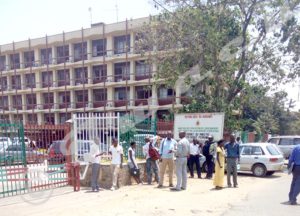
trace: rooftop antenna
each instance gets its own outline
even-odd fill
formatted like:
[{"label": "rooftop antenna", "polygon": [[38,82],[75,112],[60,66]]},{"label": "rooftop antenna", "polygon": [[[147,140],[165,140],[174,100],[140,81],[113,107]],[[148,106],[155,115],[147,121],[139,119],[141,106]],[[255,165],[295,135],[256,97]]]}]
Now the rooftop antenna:
[{"label": "rooftop antenna", "polygon": [[116,17],[118,23],[118,1],[116,0],[116,6],[115,4],[116,12]]},{"label": "rooftop antenna", "polygon": [[89,6],[88,10],[90,14],[90,22],[92,26],[92,8],[90,7]]}]

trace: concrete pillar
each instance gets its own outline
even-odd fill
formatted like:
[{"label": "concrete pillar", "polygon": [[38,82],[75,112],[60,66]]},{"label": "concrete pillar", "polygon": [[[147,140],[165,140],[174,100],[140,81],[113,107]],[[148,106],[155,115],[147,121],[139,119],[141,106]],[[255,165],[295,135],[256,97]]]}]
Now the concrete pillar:
[{"label": "concrete pillar", "polygon": [[52,73],[53,73],[53,86],[56,87],[58,86],[57,77],[57,70],[54,69]]},{"label": "concrete pillar", "polygon": [[43,94],[39,92],[36,93],[36,98],[37,106],[41,108],[42,108],[43,104],[44,104],[43,101],[42,97],[44,96],[42,96]]},{"label": "concrete pillar", "polygon": [[38,124],[43,124],[44,122],[44,113],[37,113],[37,118]]},{"label": "concrete pillar", "polygon": [[35,62],[36,64],[40,65],[40,52],[39,48],[35,48],[34,50],[34,54]]},{"label": "concrete pillar", "polygon": [[152,104],[149,105],[157,106],[158,104],[158,98],[157,91],[157,87],[154,83],[152,86],[152,102],[151,100]]},{"label": "concrete pillar", "polygon": [[87,67],[88,73],[88,84],[93,84],[93,76],[92,65],[88,65]]},{"label": "concrete pillar", "polygon": [[26,124],[27,123],[26,114],[24,113],[25,114],[21,114],[23,119],[23,124]]},{"label": "concrete pillar", "polygon": [[20,66],[21,70],[23,68],[25,68],[24,55],[23,51],[22,53],[21,51],[19,55],[20,57]]},{"label": "concrete pillar", "polygon": [[57,64],[57,51],[55,46],[50,47],[52,48],[52,64]]},{"label": "concrete pillar", "polygon": [[88,103],[90,108],[94,107],[93,106],[93,90],[92,89],[88,89]]},{"label": "concrete pillar", "polygon": [[5,62],[6,65],[6,70],[10,70],[11,66],[10,68],[10,55],[8,54],[4,55],[7,57],[5,57],[6,63]]},{"label": "concrete pillar", "polygon": [[182,86],[178,85],[176,86],[175,86],[176,100],[176,104],[181,104],[181,87]]},{"label": "concrete pillar", "polygon": [[114,66],[112,62],[107,62],[107,79],[111,81],[111,82],[114,81]]},{"label": "concrete pillar", "polygon": [[59,108],[59,101],[58,92],[54,92],[53,94],[54,108],[57,109]]},{"label": "concrete pillar", "polygon": [[70,78],[70,85],[73,86],[75,85],[75,81],[74,70],[73,68],[69,68]]},{"label": "concrete pillar", "polygon": [[131,106],[135,106],[135,87],[134,86],[130,86],[129,92],[129,96],[130,104]]},{"label": "concrete pillar", "polygon": [[87,60],[91,60],[92,58],[92,40],[88,39],[90,40],[87,40]]},{"label": "concrete pillar", "polygon": [[20,75],[21,81],[21,89],[26,89],[25,86],[26,86],[25,83],[25,74],[21,73]]},{"label": "concrete pillar", "polygon": [[26,95],[24,94],[21,95],[22,99],[22,110],[27,110],[26,104],[27,105],[26,99]]},{"label": "concrete pillar", "polygon": [[130,34],[130,53],[134,53],[135,43],[135,34],[136,33],[132,32]]},{"label": "concrete pillar", "polygon": [[13,103],[13,95],[8,95],[8,103],[9,109],[12,109]]},{"label": "concrete pillar", "polygon": [[113,106],[114,96],[114,88],[112,87],[108,87],[107,90],[107,98],[109,104],[110,102]]},{"label": "concrete pillar", "polygon": [[154,77],[154,76],[157,72],[157,65],[154,61],[152,64],[152,77]]},{"label": "concrete pillar", "polygon": [[71,42],[69,45],[69,61],[72,62],[74,61],[74,50],[73,45]]},{"label": "concrete pillar", "polygon": [[76,104],[75,97],[75,92],[76,91],[72,90],[70,92],[70,103],[72,108],[74,106],[75,108],[75,102]]},{"label": "concrete pillar", "polygon": [[133,81],[135,80],[135,61],[133,60],[131,61],[130,62],[130,80]]},{"label": "concrete pillar", "polygon": [[7,75],[7,78],[8,90],[11,90],[12,88],[11,75]]},{"label": "concrete pillar", "polygon": [[54,120],[55,125],[60,124],[59,119],[59,113],[55,112],[57,113],[54,113],[55,120],[54,118],[55,122]]},{"label": "concrete pillar", "polygon": [[107,38],[107,48],[106,46],[107,50],[107,55],[108,57],[112,56],[114,52],[113,51],[114,47],[113,46],[113,36],[112,35],[108,35]]},{"label": "concrete pillar", "polygon": [[41,72],[39,71],[35,73],[36,84],[36,88],[42,88],[42,79]]}]

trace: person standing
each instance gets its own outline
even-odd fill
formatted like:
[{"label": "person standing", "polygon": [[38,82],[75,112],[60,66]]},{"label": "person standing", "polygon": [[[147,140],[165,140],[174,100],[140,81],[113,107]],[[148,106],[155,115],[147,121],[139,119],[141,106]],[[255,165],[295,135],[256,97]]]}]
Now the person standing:
[{"label": "person standing", "polygon": [[165,170],[166,170],[166,167],[168,167],[169,183],[169,187],[174,187],[173,182],[174,162],[174,150],[175,146],[177,143],[172,137],[172,133],[169,132],[167,135],[167,138],[163,139],[161,143],[159,152],[161,157],[160,164],[160,179],[159,183],[158,188],[162,188],[163,186]]},{"label": "person standing", "polygon": [[123,160],[123,147],[118,144],[118,140],[115,138],[113,138],[112,142],[112,146],[110,146],[109,153],[110,154],[112,155],[112,160],[111,165],[113,177],[111,191],[116,190],[118,181],[119,172],[123,167],[122,168]]},{"label": "person standing", "polygon": [[224,140],[220,140],[217,142],[216,157],[215,170],[215,174],[213,184],[217,190],[220,189],[222,189],[224,185],[224,175],[225,167],[224,169],[225,163],[225,155],[224,144]]},{"label": "person standing", "polygon": [[100,153],[99,146],[99,139],[97,138],[95,138],[93,143],[92,144],[90,148],[91,161],[90,161],[92,164],[92,169],[91,184],[92,192],[99,192],[100,187],[99,186],[98,182],[100,170],[100,160],[102,159],[99,157],[105,153]]},{"label": "person standing", "polygon": [[180,140],[176,146],[175,150],[176,162],[175,160],[176,169],[176,173],[177,183],[175,188],[171,188],[171,190],[178,191],[182,190],[186,190],[187,186],[187,160],[190,153],[190,144],[188,140],[186,138],[186,133],[182,131],[180,133],[179,131],[179,136]]},{"label": "person standing", "polygon": [[233,183],[234,187],[238,187],[237,178],[237,164],[239,163],[240,159],[239,143],[238,145],[237,142],[236,144],[234,135],[230,135],[230,142],[225,145],[225,149],[227,153],[227,183],[228,187],[232,187],[231,180],[231,173],[233,176]]},{"label": "person standing", "polygon": [[289,203],[292,205],[297,205],[297,196],[299,195],[300,191],[300,145],[296,145],[298,146],[295,146],[290,157],[289,158],[288,168],[292,170],[292,174],[293,176],[290,188],[289,197]]},{"label": "person standing", "polygon": [[157,161],[151,158],[149,154],[149,149],[151,148],[155,148],[154,145],[153,140],[149,140],[151,139],[148,137],[146,137],[145,140],[146,144],[143,147],[143,153],[146,158],[146,165],[147,181],[148,185],[151,185],[152,183],[152,172],[154,172],[155,176],[155,180],[158,184],[159,183],[158,166]]},{"label": "person standing", "polygon": [[131,142],[130,146],[128,150],[128,164],[131,176],[133,176],[133,177],[138,184],[141,184],[142,182],[140,178],[140,171],[137,165],[135,157],[136,144],[135,142]]},{"label": "person standing", "polygon": [[213,154],[211,150],[212,149],[211,146],[214,145],[214,140],[213,136],[209,135],[208,138],[208,139],[205,143],[205,144],[203,148],[203,154],[206,158],[207,172],[206,177],[207,179],[211,179],[213,174]]},{"label": "person standing", "polygon": [[194,138],[192,143],[190,145],[190,154],[188,162],[190,173],[190,177],[193,178],[194,178],[194,164],[196,164],[196,166],[198,178],[201,178],[201,174],[200,159],[200,147],[197,140]]}]

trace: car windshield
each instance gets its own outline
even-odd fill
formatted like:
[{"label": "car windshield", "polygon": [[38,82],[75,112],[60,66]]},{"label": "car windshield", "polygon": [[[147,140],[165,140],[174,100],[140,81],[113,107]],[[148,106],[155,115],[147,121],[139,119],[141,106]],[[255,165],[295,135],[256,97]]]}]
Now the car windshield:
[{"label": "car windshield", "polygon": [[278,150],[277,148],[272,145],[267,145],[266,147],[268,151],[271,155],[280,155],[281,154]]}]

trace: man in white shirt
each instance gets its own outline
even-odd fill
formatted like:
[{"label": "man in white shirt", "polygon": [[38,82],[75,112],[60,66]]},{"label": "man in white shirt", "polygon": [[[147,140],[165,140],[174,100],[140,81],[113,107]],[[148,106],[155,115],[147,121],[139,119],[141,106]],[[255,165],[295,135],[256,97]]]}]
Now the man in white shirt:
[{"label": "man in white shirt", "polygon": [[190,151],[190,144],[186,137],[185,138],[186,133],[182,131],[180,133],[179,131],[179,136],[180,140],[177,145],[175,150],[176,162],[175,160],[176,170],[177,184],[175,188],[170,188],[170,189],[175,191],[186,190],[187,184],[187,158],[189,157]]},{"label": "man in white shirt", "polygon": [[98,181],[100,170],[100,165],[101,157],[99,157],[105,153],[100,153],[99,146],[99,139],[95,137],[94,141],[90,147],[90,161],[88,161],[92,163],[92,170],[91,183],[91,187],[93,192],[99,192],[99,186]]},{"label": "man in white shirt", "polygon": [[160,181],[158,187],[158,188],[162,188],[163,186],[165,170],[166,170],[166,167],[168,167],[169,183],[169,187],[175,187],[173,186],[173,182],[174,162],[174,151],[175,145],[178,143],[172,137],[172,133],[170,132],[168,132],[167,137],[161,141],[160,148],[159,152],[161,157],[160,166]]},{"label": "man in white shirt", "polygon": [[155,176],[155,180],[158,184],[159,183],[158,166],[157,161],[154,160],[150,157],[149,152],[149,148],[151,144],[154,149],[154,144],[152,139],[151,141],[149,137],[146,137],[145,140],[146,144],[143,147],[143,153],[146,158],[146,163],[147,181],[148,185],[151,185],[152,181],[152,172],[154,172]]},{"label": "man in white shirt", "polygon": [[112,155],[112,160],[111,164],[113,177],[113,181],[111,189],[112,191],[116,189],[117,187],[119,171],[120,171],[120,168],[122,168],[123,160],[123,147],[118,144],[118,140],[115,138],[113,138],[112,142],[112,146],[110,146],[109,153],[110,154]]},{"label": "man in white shirt", "polygon": [[196,164],[196,166],[198,178],[201,178],[201,174],[200,159],[200,147],[196,138],[194,138],[192,143],[190,143],[190,156],[188,161],[190,172],[190,177],[193,178],[194,178],[194,164]]}]

